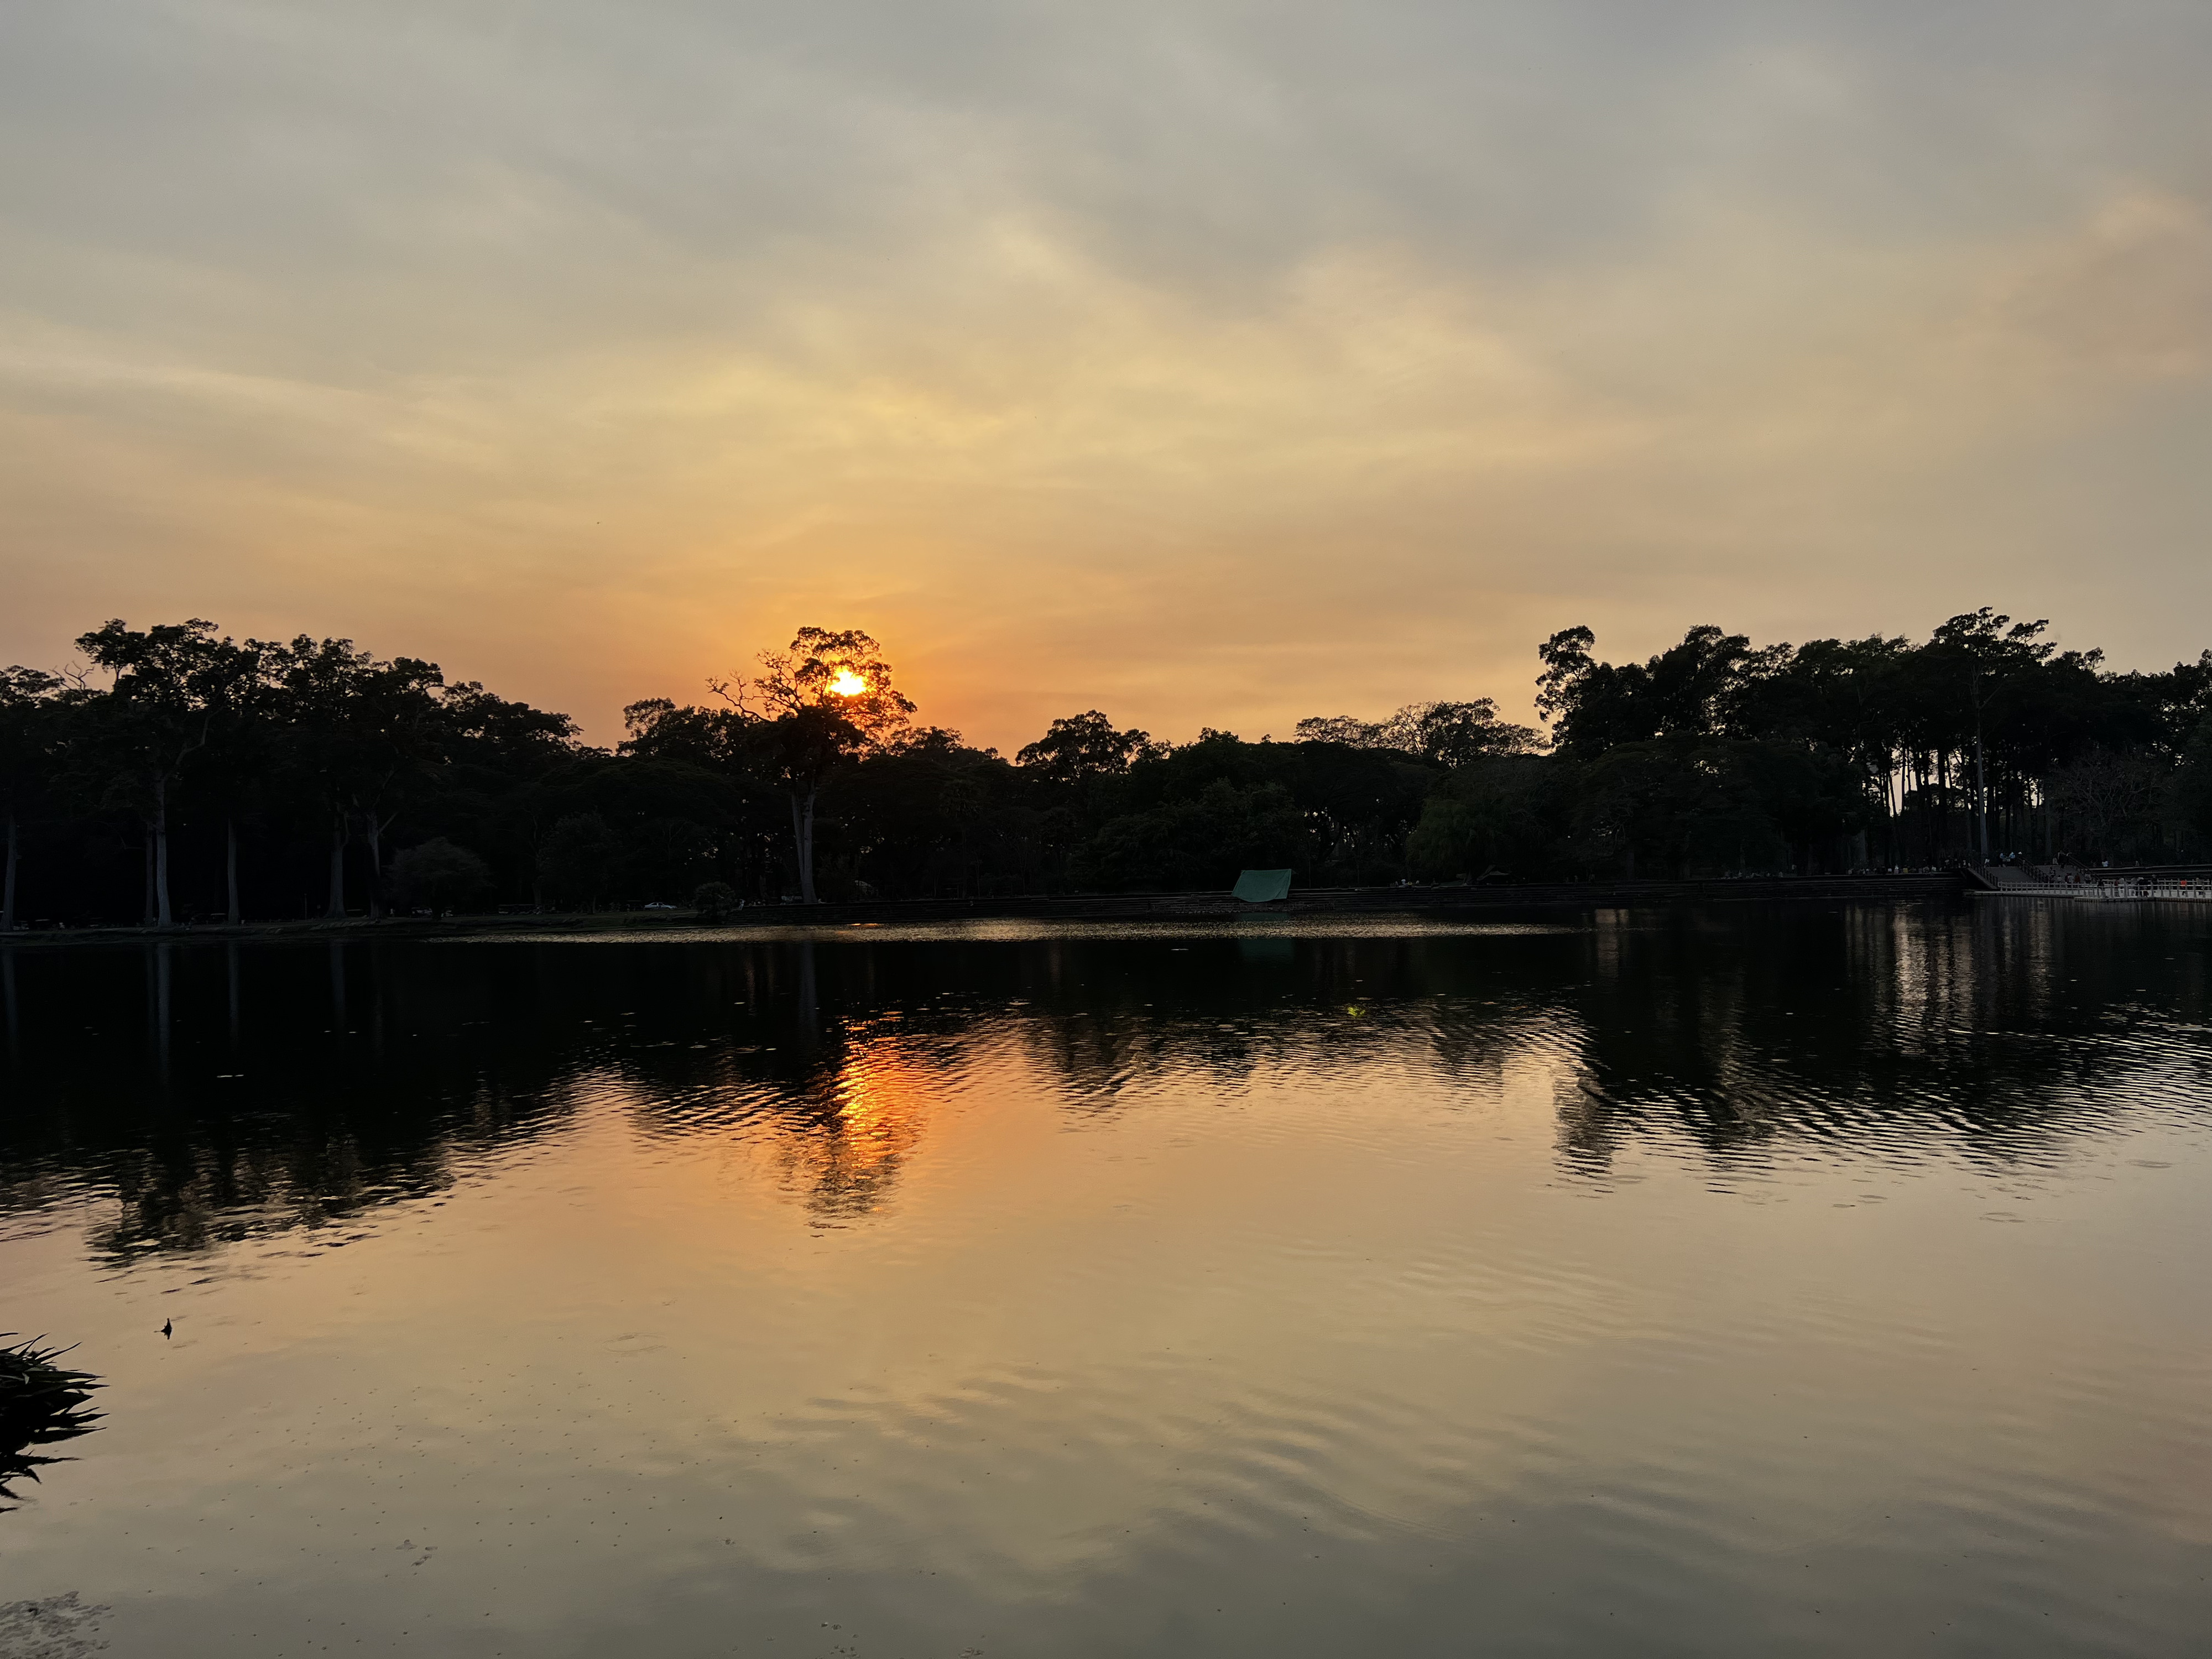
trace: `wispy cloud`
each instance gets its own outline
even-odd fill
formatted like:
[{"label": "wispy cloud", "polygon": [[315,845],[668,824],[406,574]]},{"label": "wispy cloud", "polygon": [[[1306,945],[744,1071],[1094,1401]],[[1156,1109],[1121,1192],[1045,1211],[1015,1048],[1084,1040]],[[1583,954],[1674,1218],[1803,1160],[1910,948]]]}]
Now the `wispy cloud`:
[{"label": "wispy cloud", "polygon": [[2142,607],[2131,589],[2206,595],[2203,443],[2212,408],[2212,141],[2195,112],[2212,20],[2176,7],[1543,7],[941,6],[263,5],[174,0],[19,15],[0,62],[0,143],[27,161],[0,180],[0,549],[12,580],[0,653],[40,659],[99,616],[208,612],[241,629],[345,631],[580,710],[601,733],[628,696],[676,693],[804,621],[863,623],[897,647],[934,715],[1004,744],[1091,702],[1172,733],[1206,721],[1283,731],[1301,714],[1448,693],[1524,696],[1534,639],[1579,619],[1632,650],[1708,617],[1769,631],[1911,627],[1984,599],[2036,611],[2144,659],[2196,647],[2185,606]]}]

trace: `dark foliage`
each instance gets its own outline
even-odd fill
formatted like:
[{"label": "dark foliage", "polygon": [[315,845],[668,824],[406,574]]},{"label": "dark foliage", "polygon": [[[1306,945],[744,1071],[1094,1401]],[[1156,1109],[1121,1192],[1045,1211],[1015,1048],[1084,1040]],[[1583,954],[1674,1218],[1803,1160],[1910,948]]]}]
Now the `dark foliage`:
[{"label": "dark foliage", "polygon": [[2191,754],[2192,735],[2212,709],[2212,652],[2163,674],[2106,672],[2099,653],[2061,652],[2044,637],[2046,622],[2016,623],[1987,608],[1949,618],[1922,645],[1881,636],[1753,648],[1747,638],[1704,626],[1643,664],[1609,665],[1595,658],[1590,629],[1564,629],[1540,647],[1539,708],[1554,724],[1557,763],[1573,775],[1570,805],[1553,813],[1545,851],[1522,842],[1522,867],[1556,873],[1824,870],[2014,858],[2117,862],[2203,856],[2210,826],[2195,805],[2208,758]]},{"label": "dark foliage", "polygon": [[734,889],[725,882],[711,881],[700,884],[693,892],[691,904],[698,920],[704,922],[717,923],[726,921],[741,908],[741,902]]},{"label": "dark foliage", "polygon": [[[388,902],[413,909],[684,903],[711,885],[720,909],[797,897],[968,896],[1085,889],[1223,889],[1243,867],[1292,867],[1300,884],[1831,872],[2001,859],[2158,862],[2212,854],[2212,653],[2161,673],[2111,672],[2096,653],[2057,650],[2045,625],[1980,610],[1948,619],[1921,643],[1881,636],[1763,647],[1708,625],[1642,662],[1607,663],[1589,628],[1565,629],[1539,647],[1538,705],[1550,735],[1500,720],[1490,699],[1415,703],[1379,720],[1319,716],[1283,744],[1212,731],[1172,746],[1091,709],[1059,720],[1011,761],[939,726],[915,727],[866,635],[805,629],[758,679],[718,685],[716,702],[637,702],[613,751],[582,745],[568,717],[504,699],[418,659],[380,659],[346,640],[234,641],[202,619],[138,630],[112,621],[76,642],[105,685],[82,673],[0,669],[0,825],[5,825],[5,927],[375,914]],[[840,702],[815,682],[856,665],[872,689]]]}]

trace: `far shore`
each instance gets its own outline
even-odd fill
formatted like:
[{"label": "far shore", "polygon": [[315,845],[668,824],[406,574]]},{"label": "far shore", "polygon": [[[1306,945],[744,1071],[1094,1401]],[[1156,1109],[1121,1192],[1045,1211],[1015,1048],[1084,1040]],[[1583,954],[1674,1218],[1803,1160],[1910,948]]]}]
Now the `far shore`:
[{"label": "far shore", "polygon": [[1532,884],[1496,884],[1303,890],[1273,903],[1247,903],[1225,892],[1195,892],[1010,896],[749,906],[726,919],[708,924],[689,908],[411,916],[202,923],[163,930],[140,927],[17,929],[0,944],[38,947],[149,941],[423,939],[490,935],[516,938],[639,933],[761,935],[796,928],[990,919],[1135,922],[1211,918],[1339,915],[1435,916],[1516,908],[1561,909],[1749,902],[1934,897],[1960,895],[1968,884],[1961,872],[1926,872],[1842,876],[1745,878],[1687,881],[1613,881]]}]

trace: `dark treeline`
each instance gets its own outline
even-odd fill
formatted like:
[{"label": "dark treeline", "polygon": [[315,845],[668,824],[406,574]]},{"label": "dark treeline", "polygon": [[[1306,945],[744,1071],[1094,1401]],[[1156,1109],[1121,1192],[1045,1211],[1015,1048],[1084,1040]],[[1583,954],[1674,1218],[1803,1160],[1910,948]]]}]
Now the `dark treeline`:
[{"label": "dark treeline", "polygon": [[78,639],[81,667],[0,670],[0,807],[6,831],[5,926],[241,920],[526,906],[696,903],[710,915],[750,901],[1224,888],[1242,867],[1293,867],[1301,884],[1828,872],[2014,858],[2096,863],[2199,859],[2212,850],[2212,652],[2161,673],[2117,672],[1988,609],[1952,618],[1922,642],[1880,636],[1764,647],[1705,626],[1642,664],[1601,661],[1589,629],[1564,629],[1538,648],[1543,733],[1499,720],[1491,699],[1413,704],[1380,721],[1317,716],[1282,743],[1206,729],[1190,744],[1161,744],[1093,710],[1060,719],[1011,759],[921,723],[866,635],[810,629],[699,704],[640,701],[612,750],[583,744],[569,717],[502,698],[416,658],[379,659],[344,640],[234,641],[202,620],[135,629],[115,621]]}]

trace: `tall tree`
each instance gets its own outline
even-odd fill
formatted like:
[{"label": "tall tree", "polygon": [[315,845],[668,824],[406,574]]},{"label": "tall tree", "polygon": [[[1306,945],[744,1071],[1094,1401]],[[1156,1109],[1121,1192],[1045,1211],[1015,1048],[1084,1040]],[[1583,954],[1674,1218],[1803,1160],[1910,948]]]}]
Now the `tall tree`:
[{"label": "tall tree", "polygon": [[21,828],[24,817],[48,792],[58,739],[55,698],[64,684],[58,676],[18,665],[0,669],[0,817],[4,817],[4,878],[0,878],[0,933],[13,932],[15,923]]},{"label": "tall tree", "polygon": [[1052,721],[1044,736],[1018,750],[1016,762],[1021,768],[1048,781],[1073,785],[1089,778],[1123,774],[1134,761],[1155,751],[1147,732],[1140,729],[1116,730],[1103,712],[1095,709]]},{"label": "tall tree", "polygon": [[325,915],[337,920],[345,916],[345,847],[357,830],[367,845],[371,867],[368,903],[372,917],[381,914],[381,841],[405,784],[434,757],[439,739],[441,672],[435,664],[404,657],[381,662],[346,639],[316,640],[301,635],[288,646],[268,646],[273,680],[285,702],[295,771],[317,799],[329,833],[329,891]]},{"label": "tall tree", "polygon": [[373,920],[385,913],[383,838],[397,817],[410,789],[437,759],[446,734],[441,702],[442,677],[437,664],[404,657],[375,665],[356,680],[356,702],[352,713],[353,757],[350,798],[360,821],[370,866],[369,909]]},{"label": "tall tree", "polygon": [[234,927],[242,921],[239,865],[239,819],[260,792],[273,767],[278,710],[273,690],[267,679],[269,647],[252,639],[238,647],[225,638],[198,667],[194,677],[194,692],[208,715],[206,740],[194,759],[194,789],[203,799],[211,794],[219,805],[224,828],[224,883],[226,921]]},{"label": "tall tree", "polygon": [[892,666],[881,657],[879,643],[864,632],[804,627],[784,651],[762,653],[763,673],[710,683],[710,689],[752,720],[746,738],[762,769],[776,781],[789,803],[795,858],[802,902],[817,903],[814,857],[816,804],[823,781],[837,765],[886,744],[908,722],[916,706],[894,686]]},{"label": "tall tree", "polygon": [[1540,716],[1552,724],[1554,746],[1568,755],[1595,755],[1620,744],[1644,741],[1657,734],[1640,694],[1646,680],[1644,669],[1634,663],[1618,667],[1594,659],[1595,633],[1584,625],[1557,631],[1537,648],[1543,670],[1538,679],[1535,706]]},{"label": "tall tree", "polygon": [[75,641],[94,665],[113,676],[108,696],[99,705],[97,743],[111,791],[132,805],[143,823],[151,861],[152,924],[165,929],[173,926],[170,876],[171,811],[175,785],[187,758],[207,742],[213,714],[210,688],[218,663],[231,647],[228,641],[216,639],[213,623],[198,619],[135,631],[118,618]]},{"label": "tall tree", "polygon": [[316,641],[303,634],[287,645],[270,643],[270,673],[283,703],[286,720],[286,763],[291,786],[313,798],[327,836],[328,884],[325,916],[343,921],[345,910],[344,850],[352,831],[348,791],[352,682],[371,663],[369,653],[356,649],[349,640]]},{"label": "tall tree", "polygon": [[1978,851],[1984,863],[1990,857],[1987,756],[1989,729],[1996,712],[2023,691],[2035,672],[2056,653],[2056,645],[2039,639],[2049,624],[2045,619],[2018,623],[1985,606],[1974,612],[1955,615],[1936,629],[1921,654],[1940,696],[1946,691],[1954,715],[1964,715],[1974,766],[1974,795]]}]

